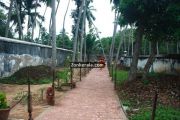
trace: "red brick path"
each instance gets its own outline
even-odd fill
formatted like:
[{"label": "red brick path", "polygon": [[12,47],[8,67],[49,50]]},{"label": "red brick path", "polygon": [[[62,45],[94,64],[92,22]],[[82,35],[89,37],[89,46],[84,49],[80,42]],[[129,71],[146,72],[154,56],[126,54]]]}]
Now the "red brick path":
[{"label": "red brick path", "polygon": [[126,120],[125,114],[124,113],[119,103],[118,98],[113,88],[113,83],[111,82],[107,68],[104,68],[101,70],[97,68],[91,70],[87,77],[83,78],[82,81],[77,83],[77,87],[71,91],[67,92],[58,105],[56,105],[53,107],[49,109],[44,112],[38,117],[34,120]]}]

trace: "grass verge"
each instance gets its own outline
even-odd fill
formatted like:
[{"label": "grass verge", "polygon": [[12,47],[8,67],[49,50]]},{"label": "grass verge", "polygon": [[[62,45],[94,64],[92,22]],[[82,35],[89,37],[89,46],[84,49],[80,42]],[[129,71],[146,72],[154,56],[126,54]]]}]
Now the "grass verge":
[{"label": "grass verge", "polygon": [[126,111],[130,120],[150,120],[151,118],[153,95],[154,97],[154,91],[155,81],[159,82],[158,83],[158,92],[159,94],[158,99],[158,103],[156,111],[156,115],[155,120],[180,120],[180,109],[176,106],[178,106],[177,95],[179,94],[175,94],[177,89],[178,84],[178,80],[177,76],[167,74],[163,73],[149,73],[148,75],[148,79],[144,81],[139,79],[138,79],[134,81],[126,81],[128,77],[128,71],[121,70],[117,70],[117,78],[118,94],[122,102],[123,106],[123,107]]}]

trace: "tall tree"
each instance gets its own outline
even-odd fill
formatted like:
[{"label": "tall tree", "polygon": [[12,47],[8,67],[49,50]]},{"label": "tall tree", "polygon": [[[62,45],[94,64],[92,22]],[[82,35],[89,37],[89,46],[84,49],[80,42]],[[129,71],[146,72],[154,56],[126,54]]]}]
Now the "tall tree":
[{"label": "tall tree", "polygon": [[[6,22],[7,19],[7,16],[5,15],[3,10],[0,8],[0,36],[6,37],[5,36],[5,31],[7,23],[6,25],[7,20]],[[13,30],[9,29],[9,32],[8,37],[12,38],[13,36],[12,32],[11,31]]]},{"label": "tall tree", "polygon": [[[72,49],[72,40],[70,40],[70,39],[66,33],[65,32],[63,36],[63,34],[62,31],[61,33],[57,35],[56,44],[57,42],[56,46],[60,48],[63,48],[63,45],[65,49]],[[63,44],[64,41],[64,46]],[[63,41],[63,39],[64,39],[64,40]]]},{"label": "tall tree", "polygon": [[63,24],[63,28],[62,37],[63,43],[62,42],[63,45],[63,49],[65,46],[64,47],[65,42],[64,38],[65,34],[65,26],[66,16],[69,8],[70,2],[70,0],[68,2],[68,3],[65,14],[64,13]]},{"label": "tall tree", "polygon": [[55,69],[56,65],[56,20],[55,5],[55,0],[52,0],[51,6],[52,4],[51,9],[52,7],[52,15],[51,13],[52,17],[52,69]]},{"label": "tall tree", "polygon": [[85,2],[84,0],[75,0],[76,6],[77,6],[75,11],[74,9],[72,13],[71,14],[71,15],[74,20],[74,25],[72,26],[73,40],[74,44],[73,45],[74,54],[73,52],[73,62],[76,59],[77,49],[79,49],[79,45],[77,43],[79,42],[80,43],[81,34],[80,34],[84,29],[82,28],[82,24],[83,12],[86,12],[86,15],[85,15],[88,22],[89,22],[89,26],[91,27],[92,23],[95,19],[95,18],[92,13],[91,10],[94,10],[92,6],[90,6],[90,2],[91,4],[92,0],[87,1],[86,4],[86,11],[83,11],[83,7]]},{"label": "tall tree", "polygon": [[84,33],[85,31],[84,30],[86,18],[86,0],[84,1],[83,10],[82,23],[81,32],[81,36],[80,37],[81,41],[79,42],[81,42],[80,47],[80,60],[82,63],[83,59],[83,47],[84,43],[83,45],[84,41]]},{"label": "tall tree", "polygon": [[[131,0],[127,1],[125,0],[121,0],[122,4],[120,4],[120,11],[122,15],[121,24],[126,23],[126,24],[130,23],[129,24],[135,23],[136,27],[137,27],[136,32],[136,37],[134,53],[129,74],[129,80],[134,80],[136,77],[137,68],[138,58],[140,52],[139,48],[141,47],[142,36],[145,35],[151,35],[155,36],[158,32],[164,33],[164,31],[162,29],[164,24],[161,24],[168,21],[171,23],[172,21],[172,19],[170,19],[175,17],[169,14],[169,12],[167,13],[168,8],[169,10],[169,5],[176,4],[179,2],[176,0],[158,0],[160,1],[152,0]],[[166,31],[173,31],[170,29]],[[166,15],[170,16],[172,17],[167,17]],[[155,31],[157,32],[155,35]],[[159,28],[162,27],[161,29]]]},{"label": "tall tree", "polygon": [[109,53],[109,63],[110,65],[113,59],[114,55],[113,56],[114,51],[115,37],[118,24],[117,20],[118,20],[120,13],[118,12],[119,4],[120,1],[118,0],[110,0],[110,4],[111,3],[113,2],[115,10],[114,11],[115,16],[114,19],[114,23],[113,34],[112,39],[113,37],[112,41]]},{"label": "tall tree", "polygon": [[21,22],[22,24],[20,16],[19,7],[17,3],[17,0],[13,1],[15,2],[15,6],[17,14],[18,21],[19,33],[19,38],[20,40],[23,39],[23,33],[22,26]]},{"label": "tall tree", "polygon": [[116,55],[115,63],[117,64],[119,58],[120,50],[120,49],[122,45],[123,41],[122,38],[123,40],[123,36],[122,33],[119,39],[119,44],[118,49]]},{"label": "tall tree", "polygon": [[78,38],[78,34],[80,22],[81,17],[82,13],[83,7],[85,0],[82,0],[81,3],[79,3],[77,1],[77,6],[80,4],[80,8],[78,12],[78,17],[75,29],[75,32],[73,42],[73,52],[74,50],[72,60],[74,62],[76,59],[76,55],[78,51],[77,52],[77,47],[79,47],[77,43]]},{"label": "tall tree", "polygon": [[6,28],[5,31],[6,29],[5,33],[5,37],[8,37],[9,30],[9,26],[12,12],[13,4],[13,0],[10,0],[10,4],[8,14],[8,19],[6,24]]},{"label": "tall tree", "polygon": [[114,54],[113,56],[114,51],[115,37],[118,24],[117,20],[119,17],[119,11],[118,14],[116,10],[115,12],[115,16],[114,20],[115,18],[114,23],[114,28],[113,32],[112,41],[109,54],[109,62],[111,63],[113,60]]}]

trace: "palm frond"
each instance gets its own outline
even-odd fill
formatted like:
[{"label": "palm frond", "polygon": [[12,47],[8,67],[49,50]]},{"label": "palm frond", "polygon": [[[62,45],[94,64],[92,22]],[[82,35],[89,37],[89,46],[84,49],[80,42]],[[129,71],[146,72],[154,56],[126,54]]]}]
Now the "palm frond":
[{"label": "palm frond", "polygon": [[0,7],[1,7],[7,10],[9,9],[9,7],[5,5],[6,4],[0,1]]},{"label": "palm frond", "polygon": [[37,13],[33,12],[29,14],[31,15],[30,16],[34,18],[35,16],[39,19],[43,21],[44,21],[44,17],[38,13],[36,12]]}]

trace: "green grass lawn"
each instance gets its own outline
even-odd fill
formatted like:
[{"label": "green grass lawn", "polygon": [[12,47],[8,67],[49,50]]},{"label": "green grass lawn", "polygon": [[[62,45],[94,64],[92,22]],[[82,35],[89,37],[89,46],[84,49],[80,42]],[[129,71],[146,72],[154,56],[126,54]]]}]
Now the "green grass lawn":
[{"label": "green grass lawn", "polygon": [[[156,113],[155,120],[180,120],[180,110],[170,107],[162,106],[158,106],[156,110]],[[133,114],[130,118],[130,120],[150,120],[151,118],[152,111],[151,109],[147,109],[141,108],[139,112],[138,110],[138,113],[134,115]]]},{"label": "green grass lawn", "polygon": [[[117,76],[117,85],[120,85],[124,83],[128,78],[128,71],[121,70],[117,70],[117,74],[116,72]],[[115,74],[115,73],[114,72],[114,74]]]},{"label": "green grass lawn", "polygon": [[122,70],[117,70],[116,72],[118,73],[115,73],[115,70],[114,70],[113,74],[115,78],[115,74],[116,74],[117,85],[122,85],[128,78],[128,71]]}]

